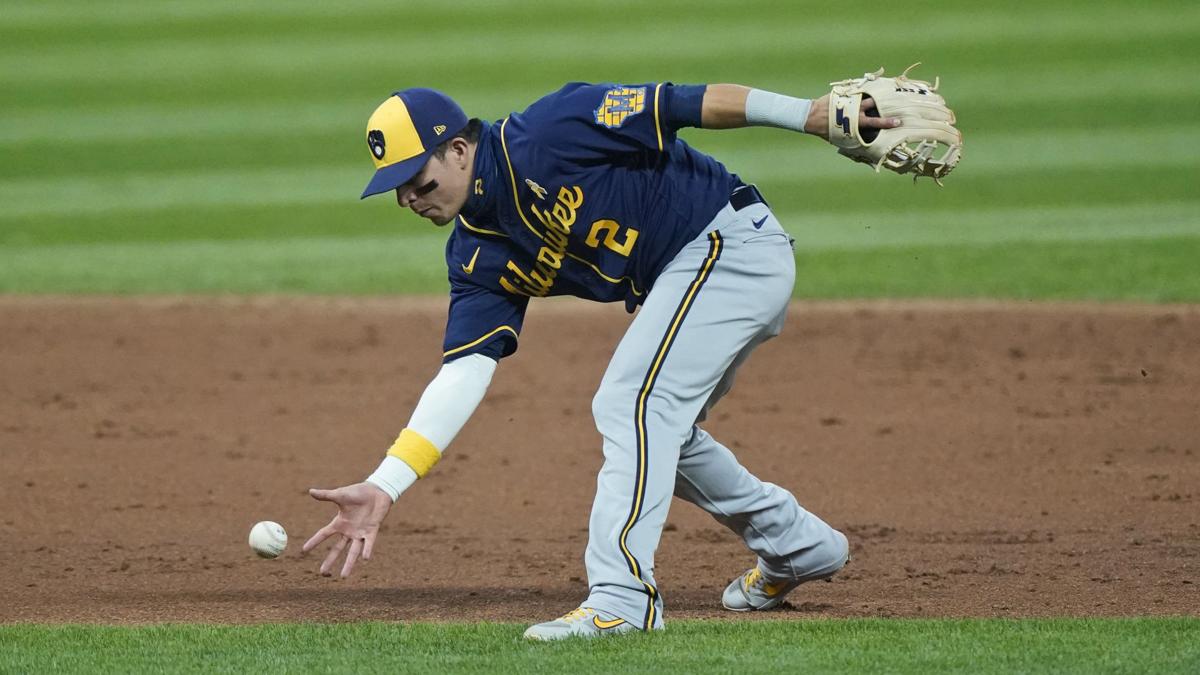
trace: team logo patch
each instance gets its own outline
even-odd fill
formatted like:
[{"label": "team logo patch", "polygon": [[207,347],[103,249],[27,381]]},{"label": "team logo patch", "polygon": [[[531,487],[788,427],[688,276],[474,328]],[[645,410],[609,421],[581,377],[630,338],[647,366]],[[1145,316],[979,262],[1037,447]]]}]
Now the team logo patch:
[{"label": "team logo patch", "polygon": [[618,87],[607,91],[601,104],[595,111],[595,122],[608,128],[618,128],[629,118],[642,112],[645,107],[646,87]]},{"label": "team logo patch", "polygon": [[368,144],[373,156],[379,161],[384,157],[386,150],[386,142],[382,131],[378,130],[370,130],[368,133]]}]

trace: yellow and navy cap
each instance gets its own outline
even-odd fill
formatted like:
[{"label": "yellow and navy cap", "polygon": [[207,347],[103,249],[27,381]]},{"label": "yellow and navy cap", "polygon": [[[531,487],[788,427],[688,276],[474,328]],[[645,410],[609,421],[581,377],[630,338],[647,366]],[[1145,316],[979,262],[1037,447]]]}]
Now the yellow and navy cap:
[{"label": "yellow and navy cap", "polygon": [[441,142],[452,137],[467,126],[468,119],[461,107],[446,95],[436,90],[424,88],[412,88],[396,92],[379,106],[370,117],[367,127],[367,141],[376,169],[375,174],[362,194],[361,198],[392,190],[408,181],[422,169],[430,156]]}]

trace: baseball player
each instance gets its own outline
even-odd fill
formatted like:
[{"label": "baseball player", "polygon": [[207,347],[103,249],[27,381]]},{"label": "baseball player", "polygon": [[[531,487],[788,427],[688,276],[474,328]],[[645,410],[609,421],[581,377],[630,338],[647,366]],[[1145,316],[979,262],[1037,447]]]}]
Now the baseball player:
[{"label": "baseball player", "polygon": [[757,563],[728,586],[721,599],[727,610],[770,610],[800,583],[832,576],[849,560],[847,537],[801,507],[786,489],[761,481],[739,464],[733,453],[699,426],[712,406],[730,390],[736,370],[759,344],[781,332],[795,276],[792,243],[757,188],[676,137],[682,127],[721,129],[760,125],[827,137],[842,122],[867,135],[901,127],[902,119],[879,116],[870,97],[856,99],[854,124],[830,117],[829,96],[815,102],[730,84],[683,86],[666,82],[633,85],[572,83],[493,124],[469,118],[446,94],[423,88],[398,91],[381,104],[367,122],[367,142],[377,170],[362,196],[394,191],[398,204],[440,226],[452,225],[445,252],[451,285],[442,367],[425,390],[408,423],[373,474],[361,483],[331,490],[312,489],[312,497],[336,504],[338,514],[303,545],[307,553],[331,536],[334,541],[319,569],[328,576],[344,553],[341,576],[350,575],[358,559],[369,560],[380,525],[397,497],[433,468],[485,394],[499,360],[515,352],[529,298],[564,294],[602,302],[622,301],[635,316],[610,361],[591,406],[605,454],[590,518],[586,563],[590,593],[573,612],[527,629],[526,638],[548,640],[662,628],[664,607],[654,574],[654,556],[673,495],[697,505],[739,536],[757,556]]}]

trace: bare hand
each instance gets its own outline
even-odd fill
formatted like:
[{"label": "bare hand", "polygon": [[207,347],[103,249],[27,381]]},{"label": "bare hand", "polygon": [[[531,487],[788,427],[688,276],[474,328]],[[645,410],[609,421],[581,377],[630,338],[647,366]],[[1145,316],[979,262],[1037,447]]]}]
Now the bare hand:
[{"label": "bare hand", "polygon": [[331,502],[337,505],[338,512],[331,522],[313,535],[302,547],[303,553],[308,553],[329,537],[335,536],[334,542],[320,567],[321,575],[330,576],[339,556],[350,546],[340,573],[343,579],[350,575],[358,559],[369,560],[380,525],[392,506],[391,498],[379,488],[367,482],[364,482],[331,490],[310,488],[309,493],[314,499]]},{"label": "bare hand", "polygon": [[[828,123],[829,93],[813,102],[805,126],[805,133],[816,135],[828,141]],[[901,120],[897,118],[883,118],[866,115],[867,111],[875,110],[875,100],[864,96],[860,109],[859,120],[859,129],[865,128],[886,129],[901,126]]]}]

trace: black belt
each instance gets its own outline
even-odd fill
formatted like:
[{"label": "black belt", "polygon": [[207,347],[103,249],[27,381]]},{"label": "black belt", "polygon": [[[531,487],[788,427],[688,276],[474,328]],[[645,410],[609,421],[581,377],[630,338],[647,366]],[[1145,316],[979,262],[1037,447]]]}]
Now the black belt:
[{"label": "black belt", "polygon": [[729,203],[737,212],[751,205],[759,203],[770,206],[754,184],[738,186],[730,195]]}]

